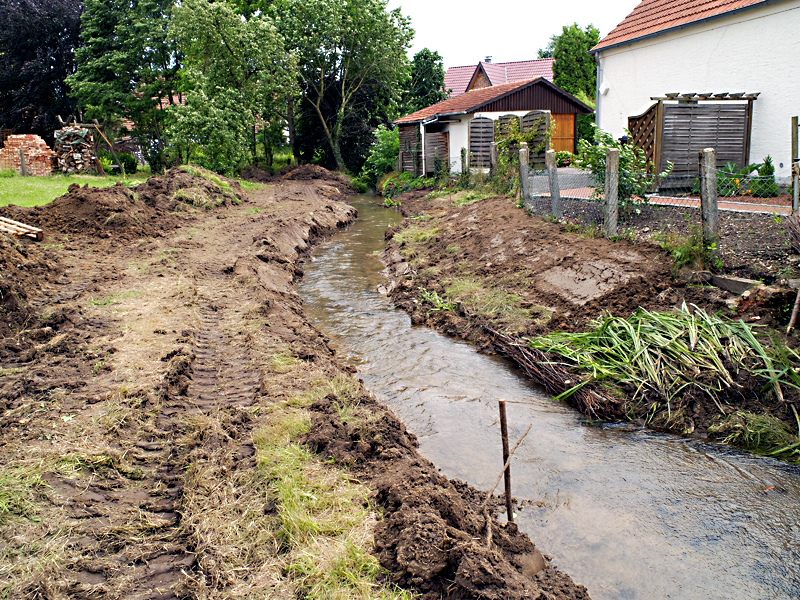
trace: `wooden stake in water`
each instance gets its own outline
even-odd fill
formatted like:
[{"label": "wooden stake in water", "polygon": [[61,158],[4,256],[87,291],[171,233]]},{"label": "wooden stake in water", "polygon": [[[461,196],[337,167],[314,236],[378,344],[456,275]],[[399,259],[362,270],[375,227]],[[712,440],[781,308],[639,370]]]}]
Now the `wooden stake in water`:
[{"label": "wooden stake in water", "polygon": [[[499,400],[500,423],[501,429],[503,460],[503,464],[506,465],[509,459],[509,450],[508,433],[506,411],[506,404],[504,400]],[[508,522],[514,522],[511,498],[511,482],[510,465],[507,465],[504,470],[505,488],[505,500]]]}]

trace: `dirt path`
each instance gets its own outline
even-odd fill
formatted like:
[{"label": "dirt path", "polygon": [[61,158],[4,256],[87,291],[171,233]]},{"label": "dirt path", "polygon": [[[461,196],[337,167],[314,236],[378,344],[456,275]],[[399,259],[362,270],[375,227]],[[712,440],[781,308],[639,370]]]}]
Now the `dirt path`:
[{"label": "dirt path", "polygon": [[[175,174],[134,191],[121,188],[92,192],[77,188],[48,208],[6,211],[17,219],[50,228],[44,246],[4,239],[1,248],[4,322],[0,350],[0,397],[4,401],[0,434],[0,478],[4,486],[0,514],[0,587],[11,598],[230,598],[256,593],[265,598],[306,597],[328,574],[309,576],[296,545],[309,538],[287,523],[286,464],[275,458],[298,438],[331,462],[306,456],[302,478],[326,482],[333,502],[302,517],[310,520],[348,509],[335,500],[339,491],[366,484],[373,500],[356,524],[386,570],[377,580],[415,590],[430,599],[446,593],[453,598],[588,598],[585,589],[548,566],[525,534],[491,521],[492,543],[484,544],[487,528],[478,491],[445,479],[416,452],[416,439],[337,361],[323,336],[308,323],[294,286],[311,245],[353,220],[356,211],[344,202],[346,183],[310,168],[247,197],[228,183]],[[316,562],[333,572],[325,548]],[[333,530],[324,536],[325,544],[342,544]],[[386,518],[375,522],[375,509],[381,509]]]}]

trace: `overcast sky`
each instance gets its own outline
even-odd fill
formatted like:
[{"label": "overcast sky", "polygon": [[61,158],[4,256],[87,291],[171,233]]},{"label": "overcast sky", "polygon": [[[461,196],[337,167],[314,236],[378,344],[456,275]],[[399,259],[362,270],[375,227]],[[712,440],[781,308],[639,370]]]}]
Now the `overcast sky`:
[{"label": "overcast sky", "polygon": [[410,56],[425,47],[438,51],[443,58],[445,67],[474,64],[491,54],[493,62],[506,62],[535,59],[539,48],[546,46],[551,35],[561,32],[561,26],[577,22],[582,28],[591,23],[600,29],[601,39],[627,16],[640,0],[578,0],[547,2],[539,0],[486,0],[479,2],[468,0],[459,2],[436,0],[389,0],[388,7],[392,9],[399,6],[405,15],[410,16],[416,33]]}]

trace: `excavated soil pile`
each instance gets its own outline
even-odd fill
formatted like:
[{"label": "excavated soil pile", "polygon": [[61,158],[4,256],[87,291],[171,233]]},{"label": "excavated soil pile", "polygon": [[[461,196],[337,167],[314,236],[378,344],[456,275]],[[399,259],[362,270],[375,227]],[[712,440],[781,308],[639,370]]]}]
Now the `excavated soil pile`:
[{"label": "excavated soil pile", "polygon": [[293,165],[286,165],[273,176],[269,171],[250,165],[241,174],[241,178],[250,181],[262,183],[271,183],[285,181],[312,181],[316,180],[328,182],[336,186],[342,193],[348,195],[356,192],[347,180],[337,174],[316,165],[307,164],[299,166]]},{"label": "excavated soil pile", "polygon": [[[794,293],[761,287],[744,300],[717,288],[696,285],[698,279],[675,278],[671,273],[672,259],[654,245],[593,238],[567,232],[564,225],[529,216],[505,197],[488,198],[465,206],[455,206],[448,199],[426,200],[424,190],[398,196],[404,216],[414,216],[386,232],[387,246],[381,255],[391,282],[383,291],[391,295],[397,306],[409,312],[414,323],[426,323],[447,333],[467,339],[488,350],[497,350],[519,361],[519,356],[489,330],[511,334],[512,338],[540,335],[555,331],[584,331],[593,320],[609,314],[628,318],[639,306],[651,311],[671,311],[685,303],[759,324],[785,327]],[[795,420],[788,404],[773,402],[759,392],[763,382],[748,379],[730,398],[731,406],[759,413],[766,410],[793,426]],[[720,413],[715,403],[705,395],[685,396],[684,405],[693,422],[686,430],[702,434]],[[606,395],[606,401],[591,403],[590,417],[624,418],[622,402]],[[644,418],[650,402],[642,402],[636,417]],[[555,396],[569,388],[551,390]],[[785,342],[796,346],[796,337]]]},{"label": "excavated soil pile", "polygon": [[502,526],[488,513],[497,509],[497,501],[492,497],[485,512],[482,506],[486,495],[458,480],[448,480],[437,472],[436,467],[418,454],[416,439],[395,416],[383,407],[369,394],[364,394],[355,403],[355,407],[346,424],[339,418],[341,404],[334,394],[312,404],[312,428],[301,440],[311,448],[338,463],[346,465],[374,490],[374,502],[384,509],[385,519],[378,524],[376,535],[376,551],[392,582],[404,588],[416,590],[424,600],[445,597],[455,599],[589,599],[586,588],[576,584],[566,575],[550,567],[527,535],[520,533],[514,524]]},{"label": "excavated soil pile", "polygon": [[19,240],[0,232],[0,335],[4,338],[1,343],[0,356],[5,357],[6,348],[10,348],[12,352],[20,350],[20,345],[17,339],[4,339],[26,322],[30,324],[34,312],[28,305],[27,301],[29,293],[35,295],[39,286],[46,282],[55,281],[59,276],[60,270],[56,258],[51,251],[43,251],[40,246],[23,239]]},{"label": "excavated soil pile", "polygon": [[[72,184],[66,194],[43,206],[24,208],[13,206],[0,208],[0,214],[44,229],[46,235],[54,233],[131,240],[155,236],[178,227],[187,218],[186,205],[208,208],[241,203],[245,196],[238,182],[214,175],[202,169],[193,168],[207,177],[194,176],[180,168],[173,168],[164,175],[151,177],[145,183],[129,188],[120,183],[110,187],[94,188]],[[222,183],[223,189],[216,181]]]}]

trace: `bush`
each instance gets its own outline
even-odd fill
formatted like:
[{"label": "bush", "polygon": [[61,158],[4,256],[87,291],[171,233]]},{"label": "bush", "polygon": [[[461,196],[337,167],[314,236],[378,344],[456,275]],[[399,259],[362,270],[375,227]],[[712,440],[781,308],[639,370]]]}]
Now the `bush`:
[{"label": "bush", "polygon": [[753,196],[767,198],[776,197],[781,193],[775,180],[775,171],[771,156],[768,155],[764,160],[763,164],[759,166],[758,171],[759,178],[753,181],[751,187]]},{"label": "bush", "polygon": [[138,163],[136,159],[132,154],[128,153],[117,153],[118,158],[124,167],[126,174],[129,175],[136,173],[138,168]]},{"label": "bush", "polygon": [[556,163],[557,167],[565,167],[569,166],[574,163],[577,157],[571,153],[567,151],[560,151],[555,153]]},{"label": "bush", "polygon": [[[594,125],[594,141],[580,140],[578,158],[574,164],[583,170],[590,171],[595,184],[594,194],[597,199],[601,198],[604,191],[606,174],[606,153],[608,149],[619,149],[619,165],[618,198],[620,204],[624,204],[636,197],[646,200],[645,193],[649,191],[658,178],[666,177],[672,169],[672,163],[668,163],[667,169],[659,174],[655,174],[655,165],[645,158],[644,151],[633,144],[623,144],[618,141],[609,133]],[[630,133],[625,129],[625,134],[630,138]]]},{"label": "bush", "polygon": [[[112,154],[106,150],[98,149],[96,156],[100,159],[100,163],[105,171],[109,171],[114,174],[121,174],[121,169],[117,166]],[[130,153],[117,153],[117,156],[124,167],[127,175],[130,175],[136,173],[138,166],[136,159]]]},{"label": "bush", "polygon": [[397,128],[390,130],[381,124],[374,132],[375,138],[361,172],[360,179],[373,187],[382,176],[393,171],[398,160],[399,154],[399,132]]}]

